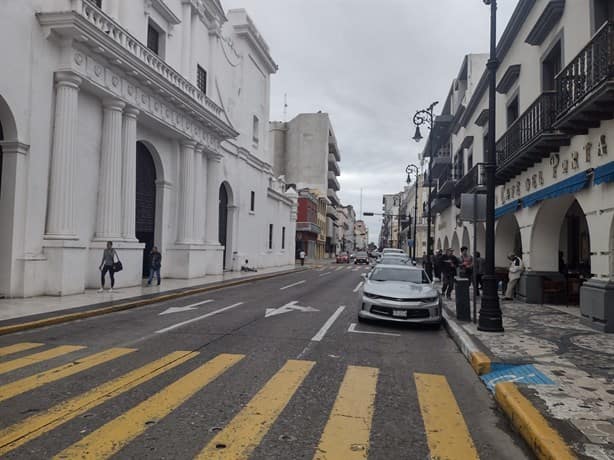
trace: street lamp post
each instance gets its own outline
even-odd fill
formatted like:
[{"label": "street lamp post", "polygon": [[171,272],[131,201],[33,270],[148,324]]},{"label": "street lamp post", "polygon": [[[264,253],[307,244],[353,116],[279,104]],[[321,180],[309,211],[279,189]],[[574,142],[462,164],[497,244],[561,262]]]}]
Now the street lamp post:
[{"label": "street lamp post", "polygon": [[414,212],[413,225],[414,223],[413,236],[413,260],[416,260],[416,246],[417,224],[417,202],[418,196],[419,174],[419,169],[415,164],[411,164],[406,167],[407,179],[408,185],[411,181],[410,174],[412,171],[415,175],[415,181],[416,179],[415,188]]},{"label": "street lamp post", "polygon": [[496,155],[495,125],[496,121],[496,72],[499,65],[496,52],[496,20],[497,0],[483,0],[485,4],[490,6],[491,17],[490,26],[490,56],[487,66],[489,73],[489,99],[488,146],[486,150],[485,161],[487,199],[486,208],[485,262],[483,278],[483,293],[481,307],[479,314],[478,329],[487,332],[503,332],[502,317],[497,290],[497,281],[494,268],[495,245],[494,226]]},{"label": "street lamp post", "polygon": [[[432,256],[433,258],[431,231],[431,173],[433,153],[433,146],[434,140],[431,136],[430,143],[430,150],[428,168],[428,204],[427,241],[427,259],[424,263],[424,267],[430,279],[432,279]],[[431,132],[431,134],[434,124],[433,108],[438,104],[438,100],[430,105],[427,109],[420,110],[416,112],[413,118],[413,122],[416,127],[414,138],[412,139],[418,142],[423,138],[420,132],[420,126],[426,124]]]}]

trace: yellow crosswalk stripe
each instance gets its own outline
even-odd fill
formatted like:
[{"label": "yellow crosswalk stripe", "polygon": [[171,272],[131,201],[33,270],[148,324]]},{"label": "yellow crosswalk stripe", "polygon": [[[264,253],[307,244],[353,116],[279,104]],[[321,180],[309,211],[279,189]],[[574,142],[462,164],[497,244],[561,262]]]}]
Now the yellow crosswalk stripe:
[{"label": "yellow crosswalk stripe", "polygon": [[44,412],[32,416],[20,422],[0,431],[0,456],[4,455],[26,443],[48,432],[107,401],[128,391],[180,365],[199,354],[198,352],[176,351],[124,375],[103,384],[83,394],[56,405]]},{"label": "yellow crosswalk stripe", "polygon": [[37,363],[48,360],[85,348],[82,346],[59,346],[52,349],[37,353],[2,363],[0,363],[0,374],[2,374],[18,369]]},{"label": "yellow crosswalk stripe", "polygon": [[0,387],[0,401],[6,400],[44,385],[78,373],[135,351],[135,349],[121,348],[112,348],[102,352],[82,358],[76,360],[70,363],[27,377],[5,385]]},{"label": "yellow crosswalk stripe", "polygon": [[128,443],[146,430],[147,426],[145,421],[161,419],[178,407],[194,394],[238,362],[243,359],[244,355],[228,354],[221,354],[206,363],[202,366],[184,376],[149,398],[58,454],[55,459],[100,459],[107,458],[115,454]]},{"label": "yellow crosswalk stripe", "polygon": [[5,356],[23,351],[29,350],[38,347],[43,346],[43,343],[33,343],[27,342],[26,343],[22,343],[6,346],[4,347],[0,347],[0,357]]},{"label": "yellow crosswalk stripe", "polygon": [[358,366],[348,366],[338,394],[314,457],[317,460],[343,460],[363,459],[368,458],[369,440],[377,382],[379,372],[377,368]]},{"label": "yellow crosswalk stripe", "polygon": [[267,383],[252,399],[244,409],[236,415],[226,428],[215,436],[196,458],[205,460],[218,460],[225,459],[238,460],[247,459],[268,431],[315,363],[310,361],[289,360]]},{"label": "yellow crosswalk stripe", "polygon": [[440,375],[423,374],[415,373],[414,377],[418,395],[420,408],[425,428],[431,459],[444,460],[460,459],[469,460],[479,458],[471,437],[455,398],[444,376]]}]

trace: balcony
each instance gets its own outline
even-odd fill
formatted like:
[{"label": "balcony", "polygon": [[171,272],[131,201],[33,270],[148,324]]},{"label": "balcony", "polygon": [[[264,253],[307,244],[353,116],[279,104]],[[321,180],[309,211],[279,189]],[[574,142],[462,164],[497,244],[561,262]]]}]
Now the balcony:
[{"label": "balcony", "polygon": [[335,174],[331,171],[328,171],[327,178],[328,176],[328,187],[333,190],[338,191],[340,190],[340,185],[337,179]]},{"label": "balcony", "polygon": [[337,195],[335,190],[328,188],[327,195],[328,198],[331,202],[333,206],[339,206],[342,204],[341,203]]},{"label": "balcony", "polygon": [[340,176],[340,170],[339,165],[336,158],[334,154],[330,153],[328,155],[328,165],[329,171],[330,171],[334,172],[336,176]]},{"label": "balcony", "polygon": [[496,144],[497,169],[496,174],[497,183],[502,184],[554,152],[559,150],[561,146],[570,144],[570,136],[556,130],[553,126],[556,114],[557,91],[547,91],[542,94],[529,107],[508,129]]},{"label": "balcony", "polygon": [[451,201],[450,198],[446,197],[437,197],[432,201],[431,208],[431,213],[434,214],[441,213],[451,205]]},{"label": "balcony", "polygon": [[570,134],[586,134],[589,128],[595,128],[599,126],[601,121],[614,118],[614,20],[604,24],[589,42],[585,48],[556,76],[556,88],[558,89],[557,108],[555,127]]},{"label": "balcony", "polygon": [[484,167],[484,163],[478,163],[469,170],[455,185],[455,193],[459,195],[465,193],[483,193],[486,189],[486,170]]},{"label": "balcony", "polygon": [[451,150],[450,145],[451,144],[447,143],[441,146],[436,156],[433,158],[431,166],[431,174],[434,179],[440,178],[439,177],[451,163]]},{"label": "balcony", "polygon": [[297,222],[296,225],[296,231],[300,231],[314,234],[319,235],[321,230],[319,226],[311,222]]},{"label": "balcony", "polygon": [[335,137],[329,134],[329,138],[328,142],[329,148],[329,154],[333,154],[335,158],[337,161],[341,161],[340,155],[337,143]]},{"label": "balcony", "polygon": [[336,208],[330,205],[327,205],[326,213],[327,217],[330,217],[333,221],[337,221],[338,219],[337,212]]}]

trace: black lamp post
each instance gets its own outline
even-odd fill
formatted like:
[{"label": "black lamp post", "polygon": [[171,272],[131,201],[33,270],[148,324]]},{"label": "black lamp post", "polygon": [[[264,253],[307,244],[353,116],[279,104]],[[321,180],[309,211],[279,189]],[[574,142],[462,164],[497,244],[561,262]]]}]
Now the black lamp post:
[{"label": "black lamp post", "polygon": [[413,260],[416,260],[416,239],[417,221],[418,223],[417,214],[417,200],[418,196],[419,176],[419,169],[415,164],[411,164],[406,167],[407,179],[407,183],[410,184],[411,182],[410,173],[414,172],[416,181],[415,186],[414,214],[413,222],[414,226],[413,233]]},{"label": "black lamp post", "polygon": [[502,315],[497,290],[497,281],[494,268],[495,246],[494,226],[496,155],[495,129],[496,117],[495,111],[496,105],[496,73],[499,64],[496,53],[496,20],[497,0],[483,0],[485,4],[490,6],[491,12],[490,35],[490,56],[487,66],[489,73],[489,117],[488,146],[485,157],[486,186],[487,194],[485,249],[485,261],[483,278],[483,293],[481,307],[479,314],[478,329],[482,331],[493,332],[503,332]]},{"label": "black lamp post", "polygon": [[[430,143],[430,150],[428,168],[428,206],[427,239],[427,259],[424,263],[424,267],[430,279],[432,279],[432,259],[433,253],[432,249],[431,226],[431,173],[433,153],[433,146],[434,140],[431,136]],[[438,104],[438,100],[430,105],[427,109],[420,110],[416,112],[413,118],[413,122],[416,127],[414,138],[412,139],[418,142],[423,138],[420,132],[420,125],[427,124],[431,133],[434,125],[433,107]]]}]

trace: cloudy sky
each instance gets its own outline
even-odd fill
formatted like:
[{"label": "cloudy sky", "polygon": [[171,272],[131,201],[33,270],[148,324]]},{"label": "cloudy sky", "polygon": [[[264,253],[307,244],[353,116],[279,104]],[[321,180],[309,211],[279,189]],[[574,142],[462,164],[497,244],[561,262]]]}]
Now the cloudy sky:
[{"label": "cloudy sky", "polygon": [[[341,152],[340,198],[344,204],[352,204],[359,213],[361,189],[363,197],[363,211],[381,212],[382,194],[399,192],[404,184],[406,164],[418,162],[418,154],[423,146],[411,140],[414,130],[411,120],[415,111],[426,107],[436,100],[443,102],[465,54],[487,52],[489,35],[489,8],[480,0],[221,0],[225,9],[245,8],[268,43],[280,70],[272,79],[271,120],[284,120],[284,93],[288,100],[287,118],[291,120],[297,113],[322,111],[329,112]],[[518,0],[501,0],[499,10],[499,34],[509,19]],[[381,217],[366,217],[372,242],[377,240],[381,223]]]}]

